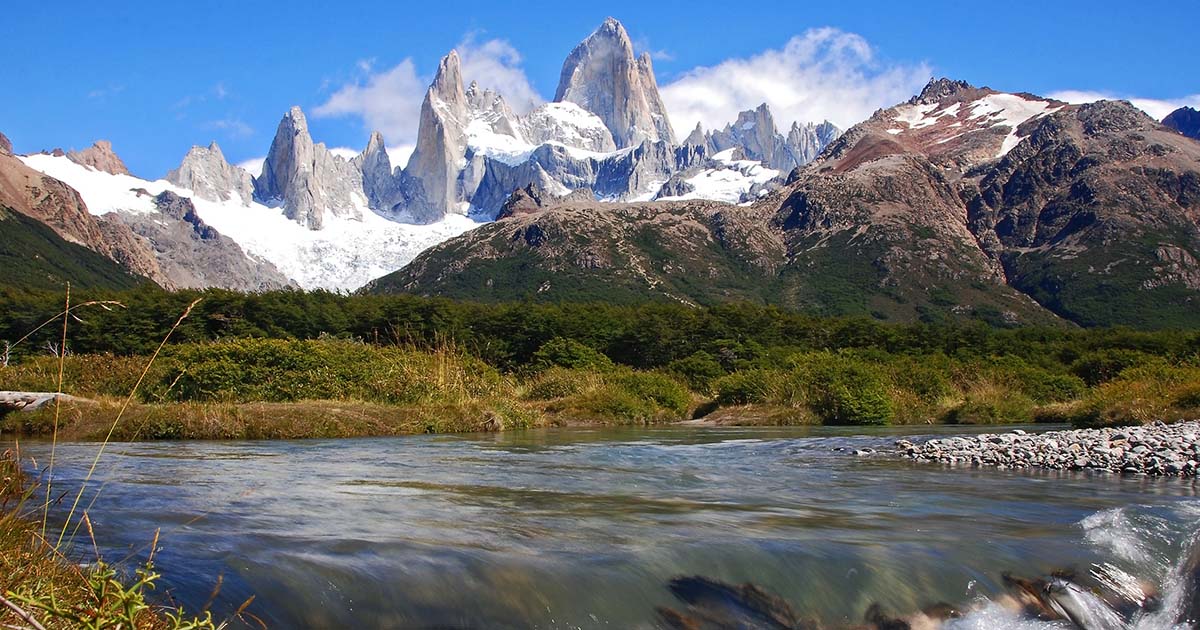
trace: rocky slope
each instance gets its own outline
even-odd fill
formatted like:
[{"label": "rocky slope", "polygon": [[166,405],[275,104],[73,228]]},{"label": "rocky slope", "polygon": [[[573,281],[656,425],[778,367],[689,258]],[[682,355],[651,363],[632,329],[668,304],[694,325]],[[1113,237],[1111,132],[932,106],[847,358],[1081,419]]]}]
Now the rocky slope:
[{"label": "rocky slope", "polygon": [[45,225],[66,242],[79,245],[118,263],[135,275],[148,278],[168,288],[174,287],[161,269],[149,245],[136,237],[128,227],[113,217],[92,215],[78,192],[61,181],[29,167],[5,148],[0,148],[0,204]]},{"label": "rocky slope", "polygon": [[697,303],[746,298],[828,314],[868,314],[887,319],[980,318],[999,323],[1070,321],[1086,324],[1200,325],[1200,218],[1197,213],[1200,145],[1165,128],[1125,102],[1073,106],[1025,94],[1005,94],[959,82],[938,79],[910,101],[879,112],[835,141],[817,160],[791,176],[789,185],[746,208],[701,201],[626,205],[574,203],[521,213],[433,248],[404,269],[372,284],[369,290],[490,299],[638,299],[647,297]]},{"label": "rocky slope", "polygon": [[1195,139],[1200,139],[1200,111],[1189,107],[1183,107],[1176,110],[1163,119],[1162,124],[1186,136]]},{"label": "rocky slope", "polygon": [[113,260],[79,244],[66,241],[47,225],[0,203],[0,266],[4,271],[0,276],[0,288],[62,290],[69,281],[74,289],[128,289],[150,282],[145,278],[133,274]]}]

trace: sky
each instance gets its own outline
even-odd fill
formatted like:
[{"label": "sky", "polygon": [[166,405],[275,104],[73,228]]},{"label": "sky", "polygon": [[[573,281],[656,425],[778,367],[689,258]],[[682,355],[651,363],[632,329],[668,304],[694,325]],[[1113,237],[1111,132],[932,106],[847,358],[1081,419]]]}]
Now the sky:
[{"label": "sky", "polygon": [[1106,97],[1130,99],[1158,118],[1180,105],[1200,106],[1200,40],[1193,31],[1200,22],[1200,3],[1179,1],[1019,0],[991,3],[928,0],[918,3],[865,0],[854,2],[621,2],[367,2],[344,6],[298,0],[280,3],[206,1],[175,3],[132,1],[110,3],[88,2],[19,3],[6,9],[0,28],[0,128],[19,153],[87,147],[96,139],[109,139],[135,175],[157,179],[176,166],[191,145],[218,141],[230,162],[251,162],[265,155],[281,116],[294,104],[305,109],[315,141],[360,151],[373,128],[382,131],[393,154],[403,159],[415,139],[420,102],[440,58],[453,48],[462,54],[466,79],[499,89],[518,111],[553,97],[564,57],[609,15],[623,21],[638,51],[649,51],[677,135],[683,138],[698,121],[708,128],[731,122],[739,111],[768,102],[779,126],[828,119],[844,128],[912,95],[932,76],[946,76],[1005,91],[1022,91],[1076,101]]}]

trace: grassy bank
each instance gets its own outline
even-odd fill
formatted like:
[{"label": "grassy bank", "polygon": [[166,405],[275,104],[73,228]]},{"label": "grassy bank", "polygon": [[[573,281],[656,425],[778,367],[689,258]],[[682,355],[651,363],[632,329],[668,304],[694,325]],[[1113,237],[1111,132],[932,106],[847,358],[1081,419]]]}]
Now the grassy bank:
[{"label": "grassy bank", "polygon": [[[154,567],[152,557],[143,565],[127,573],[106,564],[93,554],[90,558],[80,557],[68,544],[57,541],[54,531],[47,531],[38,485],[25,475],[17,451],[7,450],[0,454],[0,627],[19,628],[122,630],[215,630],[220,627],[207,613],[200,617],[188,616],[182,609],[153,605],[146,600],[160,578]],[[90,524],[84,520],[80,522],[90,531]]]},{"label": "grassy bank", "polygon": [[[65,405],[59,425],[63,439],[102,439],[111,430],[114,439],[265,439],[488,431],[583,423],[616,425],[662,423],[702,417],[721,424],[804,424],[871,425],[939,423],[971,424],[1067,422],[1086,427],[1200,417],[1200,368],[1194,360],[1169,360],[1145,352],[1105,351],[1084,354],[1068,364],[1048,362],[1037,364],[1015,357],[950,357],[941,353],[915,355],[866,350],[770,353],[730,365],[707,353],[698,353],[655,370],[638,370],[617,364],[596,348],[557,337],[546,343],[518,370],[503,371],[450,344],[434,350],[332,339],[312,340],[239,339],[168,347],[138,383],[149,357],[102,354],[67,355],[63,364],[63,391],[94,401]],[[0,368],[0,389],[55,391],[59,375],[58,357],[42,356]],[[48,435],[54,425],[52,408],[11,414],[0,419],[0,430],[29,435]],[[130,391],[137,391],[118,424],[112,426]]]}]

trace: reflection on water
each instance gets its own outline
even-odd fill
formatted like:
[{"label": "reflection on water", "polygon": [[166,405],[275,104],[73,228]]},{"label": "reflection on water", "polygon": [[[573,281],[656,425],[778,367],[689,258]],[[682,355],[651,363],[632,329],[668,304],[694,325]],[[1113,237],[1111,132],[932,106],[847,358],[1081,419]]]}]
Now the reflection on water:
[{"label": "reflection on water", "polygon": [[[1042,473],[944,468],[882,458],[858,458],[833,449],[883,448],[904,431],[672,428],[635,430],[579,429],[481,435],[287,442],[153,443],[111,445],[99,472],[104,491],[89,513],[107,559],[144,559],[156,528],[163,529],[157,561],[176,601],[195,608],[207,601],[219,574],[224,583],[214,609],[228,611],[254,593],[253,611],[275,627],[351,627],[610,628],[653,627],[656,607],[674,604],[666,585],[676,575],[703,575],[729,582],[754,582],[782,596],[799,611],[832,622],[856,622],[875,601],[893,611],[914,610],[936,601],[963,602],[1002,591],[1001,571],[1031,575],[1107,562],[1160,579],[1200,520],[1194,480],[1137,478],[1066,472]],[[55,487],[77,486],[95,452],[95,445],[59,445]],[[44,455],[45,444],[25,448]]]}]

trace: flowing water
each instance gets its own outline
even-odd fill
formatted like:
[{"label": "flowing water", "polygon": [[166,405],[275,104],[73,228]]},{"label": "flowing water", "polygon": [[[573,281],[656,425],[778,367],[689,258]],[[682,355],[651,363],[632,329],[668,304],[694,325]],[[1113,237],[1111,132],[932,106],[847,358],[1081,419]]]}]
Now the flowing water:
[{"label": "flowing water", "polygon": [[[665,585],[676,575],[700,575],[729,582],[753,582],[785,598],[797,611],[833,624],[859,622],[870,603],[901,613],[942,601],[981,608],[955,628],[1065,627],[1036,621],[1022,626],[982,599],[1002,592],[1001,572],[1034,576],[1070,566],[1083,573],[1104,564],[1170,591],[1171,574],[1200,522],[1195,480],[940,467],[879,457],[857,457],[841,449],[888,447],[903,432],[818,429],[658,429],[568,429],[494,434],[316,441],[110,444],[83,502],[89,509],[98,544],[106,560],[144,561],[157,528],[162,531],[156,558],[173,600],[194,609],[204,606],[221,576],[213,610],[226,613],[254,594],[251,611],[272,627],[365,628],[649,628],[655,625],[655,606],[679,606]],[[69,444],[58,447],[54,477],[55,491],[78,488],[97,445]],[[50,445],[28,443],[24,448],[45,465]],[[91,541],[75,545],[81,559],[91,553]],[[70,502],[55,511],[61,520]]]}]

